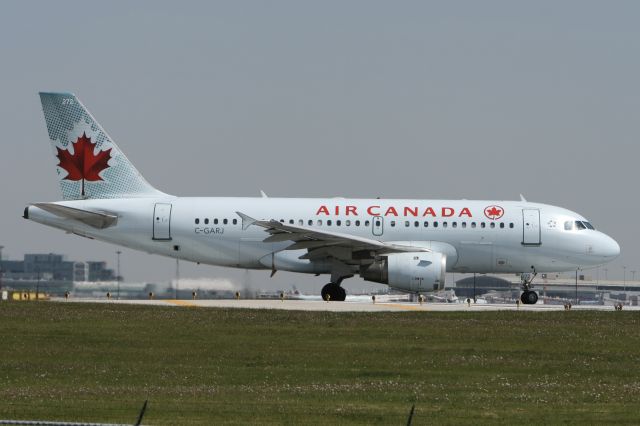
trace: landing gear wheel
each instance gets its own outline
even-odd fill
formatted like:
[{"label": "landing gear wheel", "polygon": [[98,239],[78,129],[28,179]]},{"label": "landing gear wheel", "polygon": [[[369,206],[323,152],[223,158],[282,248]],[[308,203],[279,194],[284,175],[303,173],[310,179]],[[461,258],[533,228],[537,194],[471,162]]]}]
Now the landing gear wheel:
[{"label": "landing gear wheel", "polygon": [[536,304],[538,300],[538,296],[536,292],[534,291],[524,291],[521,296],[520,299],[523,304]]},{"label": "landing gear wheel", "polygon": [[326,301],[344,301],[346,298],[346,292],[344,288],[337,284],[333,283],[329,283],[322,287],[321,293],[322,299]]},{"label": "landing gear wheel", "polygon": [[336,286],[338,287],[337,290],[336,300],[341,301],[345,301],[346,297],[346,293],[345,289],[340,286]]}]

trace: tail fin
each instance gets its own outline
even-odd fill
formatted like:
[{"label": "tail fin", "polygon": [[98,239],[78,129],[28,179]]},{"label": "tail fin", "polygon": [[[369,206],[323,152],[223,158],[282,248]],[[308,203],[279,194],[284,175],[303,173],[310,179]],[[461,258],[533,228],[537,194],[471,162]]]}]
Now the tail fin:
[{"label": "tail fin", "polygon": [[54,155],[57,160],[57,172],[64,200],[108,198],[128,198],[165,195],[151,186],[131,163],[82,103],[71,93],[41,93],[40,96],[49,136]]}]

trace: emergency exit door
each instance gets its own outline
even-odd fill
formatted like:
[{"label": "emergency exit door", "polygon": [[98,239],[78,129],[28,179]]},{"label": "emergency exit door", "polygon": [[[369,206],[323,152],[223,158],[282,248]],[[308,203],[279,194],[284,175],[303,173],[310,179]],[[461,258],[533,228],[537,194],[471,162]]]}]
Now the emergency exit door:
[{"label": "emergency exit door", "polygon": [[541,245],[540,213],[538,209],[522,209],[523,219],[523,236],[522,245]]},{"label": "emergency exit door", "polygon": [[153,227],[153,240],[171,240],[170,227],[171,213],[172,205],[167,203],[156,203],[154,208]]},{"label": "emergency exit door", "polygon": [[384,220],[382,216],[375,216],[373,217],[372,218],[372,232],[374,236],[381,236],[383,235],[384,227]]}]

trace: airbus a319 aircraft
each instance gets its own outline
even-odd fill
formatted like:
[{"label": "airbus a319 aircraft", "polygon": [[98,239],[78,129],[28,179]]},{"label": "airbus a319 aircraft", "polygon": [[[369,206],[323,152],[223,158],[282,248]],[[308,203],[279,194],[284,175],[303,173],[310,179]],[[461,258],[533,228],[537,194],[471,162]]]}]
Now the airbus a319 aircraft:
[{"label": "airbus a319 aircraft", "polygon": [[24,218],[79,235],[147,252],[199,263],[229,267],[330,275],[330,282],[320,290],[324,300],[343,301],[347,297],[341,281],[357,274],[364,279],[414,293],[434,291],[444,288],[445,272],[478,273],[522,273],[522,303],[535,304],[539,295],[531,288],[536,272],[562,272],[598,266],[619,256],[620,249],[615,240],[594,228],[583,216],[563,208],[525,201],[502,201],[312,198],[270,198],[264,195],[254,198],[222,198],[178,197],[161,192],[148,183],[75,95],[68,93],[39,93],[64,201],[35,203],[24,208]]}]

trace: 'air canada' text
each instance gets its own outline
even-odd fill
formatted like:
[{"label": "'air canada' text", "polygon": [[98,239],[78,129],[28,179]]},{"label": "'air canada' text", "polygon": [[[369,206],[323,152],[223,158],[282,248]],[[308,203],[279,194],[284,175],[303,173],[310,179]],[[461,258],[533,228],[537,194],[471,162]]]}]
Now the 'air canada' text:
[{"label": "'air canada' text", "polygon": [[334,206],[321,205],[317,210],[316,215],[335,216],[359,216],[363,210],[369,216],[422,217],[473,217],[469,208],[465,207],[459,210],[459,211],[451,207],[441,207],[437,208],[431,207],[417,207],[405,206],[401,207],[389,206],[372,205],[365,208],[351,205],[341,206],[340,205]]}]

